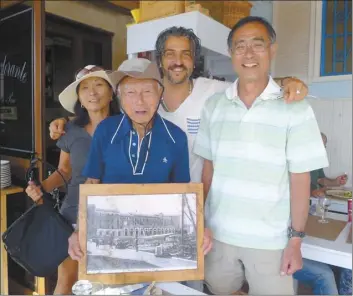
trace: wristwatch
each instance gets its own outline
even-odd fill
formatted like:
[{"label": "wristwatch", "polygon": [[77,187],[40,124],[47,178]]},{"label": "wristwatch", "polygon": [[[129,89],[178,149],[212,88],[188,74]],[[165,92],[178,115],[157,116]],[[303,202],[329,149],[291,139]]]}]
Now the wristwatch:
[{"label": "wristwatch", "polygon": [[306,234],[305,233],[305,232],[296,231],[296,230],[291,227],[288,227],[287,234],[289,239],[293,238],[294,237],[304,238]]}]

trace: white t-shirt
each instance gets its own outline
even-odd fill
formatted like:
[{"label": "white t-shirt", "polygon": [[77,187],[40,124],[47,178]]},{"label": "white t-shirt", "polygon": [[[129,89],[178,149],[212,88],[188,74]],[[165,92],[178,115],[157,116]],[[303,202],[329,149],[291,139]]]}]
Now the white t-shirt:
[{"label": "white t-shirt", "polygon": [[159,113],[162,117],[170,121],[178,126],[187,134],[189,154],[191,182],[201,182],[201,177],[203,165],[203,159],[193,153],[193,147],[200,123],[201,111],[207,99],[217,92],[224,92],[231,84],[230,82],[226,82],[204,78],[201,77],[194,80],[194,86],[192,92],[179,107],[175,112],[168,112],[164,110],[163,106],[160,106]]}]

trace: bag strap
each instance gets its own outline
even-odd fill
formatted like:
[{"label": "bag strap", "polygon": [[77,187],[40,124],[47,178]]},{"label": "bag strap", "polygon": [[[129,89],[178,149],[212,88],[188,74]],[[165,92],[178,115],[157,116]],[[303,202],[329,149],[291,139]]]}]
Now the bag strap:
[{"label": "bag strap", "polygon": [[[44,189],[42,185],[38,180],[38,169],[35,167],[31,167],[28,169],[29,171],[27,175],[28,177],[27,183],[30,181],[34,182],[37,186],[39,186],[42,192],[43,193],[42,198],[45,204],[46,203],[50,202],[52,203],[50,196]],[[39,203],[35,202],[36,205],[39,205],[37,204]]]},{"label": "bag strap", "polygon": [[34,153],[31,157],[30,165],[26,172],[25,178],[27,183],[32,180],[36,185],[40,187],[40,188],[43,193],[42,198],[44,203],[50,203],[50,205],[54,205],[54,201],[50,194],[44,190],[43,186],[39,180],[38,168],[36,167],[36,163],[39,161],[46,164],[47,166],[56,171],[57,171],[63,180],[67,189],[67,185],[68,186],[67,182],[59,170],[49,163],[39,158],[35,157]]}]

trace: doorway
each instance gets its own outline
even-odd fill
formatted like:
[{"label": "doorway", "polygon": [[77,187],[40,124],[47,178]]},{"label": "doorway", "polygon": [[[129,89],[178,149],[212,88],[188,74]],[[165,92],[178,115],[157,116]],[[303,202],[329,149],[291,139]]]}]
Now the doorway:
[{"label": "doorway", "polygon": [[[58,100],[59,93],[74,80],[75,73],[80,69],[87,65],[94,65],[101,66],[106,69],[111,69],[112,65],[112,33],[76,22],[62,18],[52,14],[46,13],[46,24],[45,53],[46,57],[45,66],[45,101],[46,105],[45,116],[46,126],[48,127],[51,121],[56,118],[67,116],[72,116],[72,114],[66,111],[60,104]],[[46,130],[46,154],[47,162],[57,167],[60,153],[60,149],[56,147],[56,142],[50,139],[48,128]]]}]

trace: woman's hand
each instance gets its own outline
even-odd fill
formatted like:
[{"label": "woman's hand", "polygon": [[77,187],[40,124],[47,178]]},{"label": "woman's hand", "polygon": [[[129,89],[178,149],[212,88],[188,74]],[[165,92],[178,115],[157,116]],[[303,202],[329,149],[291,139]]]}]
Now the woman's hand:
[{"label": "woman's hand", "polygon": [[42,198],[43,194],[43,193],[40,187],[36,185],[35,184],[33,181],[29,181],[28,184],[28,186],[25,191],[28,196],[35,202],[37,202]]}]

